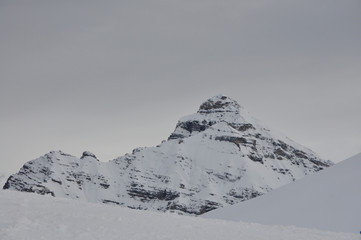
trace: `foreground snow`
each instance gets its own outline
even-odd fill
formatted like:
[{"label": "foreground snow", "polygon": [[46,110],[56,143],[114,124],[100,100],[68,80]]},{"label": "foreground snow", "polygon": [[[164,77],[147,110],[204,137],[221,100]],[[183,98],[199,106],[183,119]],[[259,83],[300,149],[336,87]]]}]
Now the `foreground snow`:
[{"label": "foreground snow", "polygon": [[203,215],[204,217],[231,220],[262,223],[263,224],[272,224],[293,225],[301,227],[310,227],[330,231],[350,232],[359,233],[361,230],[361,195],[360,187],[361,181],[361,153],[329,168],[317,173],[275,190],[260,197],[222,209],[218,209]]},{"label": "foreground snow", "polygon": [[258,240],[280,240],[284,239],[301,240],[318,240],[322,239],[333,240],[348,240],[359,239],[357,234],[323,232],[316,230],[279,226],[268,226],[239,222],[229,222],[225,221],[182,216],[177,215],[142,211],[66,199],[54,198],[33,194],[2,190],[0,194],[0,235],[2,240],[43,239],[50,239],[54,240],[61,239],[83,240],[102,239],[175,239],[235,239]]}]

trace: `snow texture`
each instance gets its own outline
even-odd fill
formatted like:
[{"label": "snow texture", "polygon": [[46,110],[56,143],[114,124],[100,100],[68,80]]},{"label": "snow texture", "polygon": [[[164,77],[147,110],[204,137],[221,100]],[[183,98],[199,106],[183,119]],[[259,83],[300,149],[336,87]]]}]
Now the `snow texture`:
[{"label": "snow texture", "polygon": [[330,231],[348,232],[359,233],[361,230],[361,176],[360,172],[361,166],[361,153],[325,170],[282,187],[255,199],[228,207],[215,210],[202,216],[209,218],[217,218],[238,221],[255,222],[265,224],[270,224],[293,225],[300,227],[315,228]]},{"label": "snow texture", "polygon": [[239,222],[198,218],[167,213],[159,213],[135,210],[73,200],[40,196],[35,194],[0,190],[0,240],[37,240],[41,239],[62,240],[66,239],[79,240],[110,240],[117,239],[138,240],[142,239],[163,240],[167,239],[178,240],[188,239],[201,240],[237,239],[250,240],[335,240],[359,240],[359,235],[348,233],[337,233],[293,227],[277,226],[269,226]]},{"label": "snow texture", "polygon": [[204,102],[197,113],[181,118],[168,140],[155,147],[133,149],[132,153],[105,163],[99,161],[93,153],[85,151],[80,159],[60,151],[54,151],[27,163],[18,172],[9,178],[3,188],[69,198],[125,206],[132,208],[165,211],[170,210],[188,214],[201,214],[219,207],[230,205],[256,197],[276,188],[323,169],[332,164],[321,159],[312,151],[265,127],[234,100],[221,94]]}]

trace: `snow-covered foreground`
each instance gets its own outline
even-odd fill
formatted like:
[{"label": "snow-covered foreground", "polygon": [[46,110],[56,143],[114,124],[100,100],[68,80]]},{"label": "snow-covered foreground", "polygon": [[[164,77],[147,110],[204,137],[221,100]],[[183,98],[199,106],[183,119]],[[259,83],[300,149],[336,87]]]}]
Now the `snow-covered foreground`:
[{"label": "snow-covered foreground", "polygon": [[256,240],[280,240],[284,239],[301,240],[355,240],[360,238],[357,234],[324,232],[315,230],[281,226],[269,226],[239,222],[234,222],[183,216],[172,214],[142,211],[66,199],[55,198],[33,194],[2,190],[0,194],[0,236],[1,240],[43,239],[50,240],[64,239],[81,240],[104,239],[108,240],[115,239],[180,239],[233,239]]},{"label": "snow-covered foreground", "polygon": [[328,231],[347,232],[359,233],[361,229],[361,153],[329,168],[285,186],[259,197],[245,202],[228,207],[212,211],[202,216],[209,218],[214,218],[239,221],[254,222],[265,224],[271,224],[294,225],[300,227],[307,227],[320,229]]}]

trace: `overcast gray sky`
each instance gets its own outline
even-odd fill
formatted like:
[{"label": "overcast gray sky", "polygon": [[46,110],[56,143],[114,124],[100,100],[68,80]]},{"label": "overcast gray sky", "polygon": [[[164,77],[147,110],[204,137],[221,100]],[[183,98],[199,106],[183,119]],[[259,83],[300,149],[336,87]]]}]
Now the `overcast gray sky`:
[{"label": "overcast gray sky", "polygon": [[60,1],[38,0],[10,1],[0,0],[0,148],[1,154],[0,171],[15,172],[27,161],[38,157],[52,150],[61,150],[79,157],[84,149],[94,152],[101,160],[106,161],[129,152],[136,147],[156,145],[173,131],[178,119],[197,110],[200,104],[208,98],[221,93],[236,99],[254,116],[298,142],[314,150],[322,157],[337,162],[361,151],[361,0],[220,0],[146,1]]}]

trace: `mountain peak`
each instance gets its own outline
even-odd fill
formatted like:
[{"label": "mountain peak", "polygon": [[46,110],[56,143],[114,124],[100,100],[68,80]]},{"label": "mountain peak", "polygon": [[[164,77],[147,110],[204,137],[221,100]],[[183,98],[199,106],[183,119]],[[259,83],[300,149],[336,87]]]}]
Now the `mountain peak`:
[{"label": "mountain peak", "polygon": [[131,208],[165,211],[177,211],[189,214],[201,214],[216,208],[233,204],[258,196],[280,186],[330,166],[328,162],[321,159],[310,150],[295,143],[285,137],[275,135],[273,131],[266,129],[234,100],[224,95],[219,95],[206,100],[200,107],[199,111],[180,119],[168,140],[153,148],[137,148],[133,152],[106,163],[98,162],[93,153],[85,151],[80,159],[62,152],[53,152],[25,164],[18,173],[10,176],[3,188],[69,198],[127,206]]},{"label": "mountain peak", "polygon": [[223,112],[239,112],[240,106],[237,102],[237,101],[224,95],[220,94],[209,99],[203,103],[201,105],[198,111],[198,113],[203,113],[208,114],[206,113]]},{"label": "mountain peak", "polygon": [[175,130],[168,139],[174,139],[185,138],[201,132],[218,123],[223,122],[236,129],[244,129],[242,130],[254,129],[255,119],[249,115],[249,114],[244,108],[239,105],[237,101],[227,96],[221,94],[210,98],[201,104],[199,110],[195,113],[181,118],[178,122]]}]

